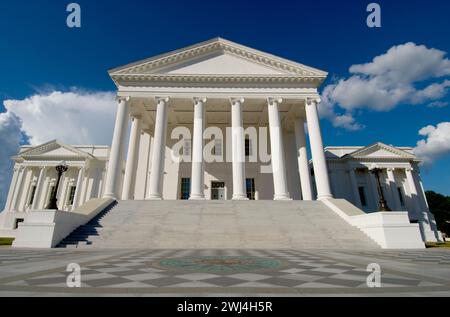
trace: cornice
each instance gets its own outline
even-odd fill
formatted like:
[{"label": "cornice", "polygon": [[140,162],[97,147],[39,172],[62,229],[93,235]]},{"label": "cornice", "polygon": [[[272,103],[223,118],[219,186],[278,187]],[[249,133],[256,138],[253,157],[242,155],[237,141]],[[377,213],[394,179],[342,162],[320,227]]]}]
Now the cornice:
[{"label": "cornice", "polygon": [[153,74],[116,74],[111,76],[114,81],[135,82],[141,82],[148,81],[156,83],[165,83],[169,82],[174,83],[203,83],[207,84],[216,83],[239,83],[243,84],[250,83],[257,83],[261,84],[270,83],[275,84],[279,83],[302,84],[312,84],[321,85],[325,79],[321,77],[305,77],[274,75],[215,75],[209,75],[185,74],[181,75]]},{"label": "cornice", "polygon": [[402,159],[407,160],[420,161],[414,155],[407,152],[385,144],[380,142],[378,142],[356,151],[348,154],[344,156],[344,158],[348,157],[354,159],[370,160],[377,159],[384,159],[384,157],[369,157],[367,156],[379,149],[382,149],[386,151],[390,152],[399,156],[399,158],[394,158],[390,157],[385,159]]},{"label": "cornice", "polygon": [[167,66],[179,63],[189,59],[209,54],[214,52],[230,54],[249,61],[292,75],[306,77],[319,77],[323,78],[327,77],[328,73],[321,70],[298,63],[253,49],[221,38],[217,38],[212,40],[194,45],[189,47],[164,54],[148,59],[140,61],[110,70],[109,74],[113,76],[121,74],[136,74],[153,70],[157,70]]}]

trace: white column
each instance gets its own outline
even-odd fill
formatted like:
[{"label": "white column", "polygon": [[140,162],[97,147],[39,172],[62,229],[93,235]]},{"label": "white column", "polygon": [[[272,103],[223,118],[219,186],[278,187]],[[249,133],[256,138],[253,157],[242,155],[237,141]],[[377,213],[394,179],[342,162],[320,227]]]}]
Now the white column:
[{"label": "white column", "polygon": [[119,100],[114,131],[108,166],[105,188],[104,197],[114,198],[118,199],[118,188],[122,171],[122,164],[125,141],[128,125],[128,114],[129,106],[128,104],[129,98],[120,98]]},{"label": "white column", "polygon": [[290,200],[290,196],[288,191],[285,161],[284,146],[280,115],[278,105],[283,101],[280,99],[268,98],[268,111],[270,131],[271,154],[274,186],[274,200]]},{"label": "white column", "polygon": [[73,203],[72,210],[74,209],[80,205],[82,189],[83,180],[84,180],[85,169],[84,167],[80,167],[78,173],[76,187]]},{"label": "white column", "polygon": [[38,180],[36,186],[35,194],[33,199],[33,203],[31,207],[32,210],[36,210],[38,208],[38,204],[40,200],[41,196],[40,198],[43,188],[44,182],[46,175],[47,167],[41,167]]},{"label": "white column", "polygon": [[380,194],[379,196],[377,181],[375,176],[369,168],[368,173],[368,175],[370,184],[371,192],[372,190],[372,195],[374,203],[374,209],[378,211],[380,206],[379,201],[380,203]]},{"label": "white column", "polygon": [[431,225],[430,220],[426,211],[422,208],[419,197],[419,193],[417,187],[415,183],[414,178],[412,171],[412,168],[406,168],[405,171],[407,180],[410,190],[411,197],[413,202],[413,207],[418,216],[418,219],[422,234],[423,240],[427,242],[436,242],[437,239],[432,229]]},{"label": "white column", "polygon": [[123,188],[122,195],[122,200],[127,200],[134,199],[134,189],[136,181],[136,176],[138,160],[140,142],[141,130],[141,117],[138,115],[132,119],[132,123],[129,142],[125,172]]},{"label": "white column", "polygon": [[243,124],[242,104],[245,99],[231,99],[232,125],[232,162],[233,184],[233,200],[248,200],[246,192],[245,163],[245,138]]},{"label": "white column", "polygon": [[85,168],[83,179],[82,186],[81,185],[82,190],[80,194],[80,200],[79,204],[81,205],[83,203],[87,201],[87,193],[89,185],[91,169]]},{"label": "white column", "polygon": [[150,180],[149,197],[150,200],[159,200],[163,199],[162,195],[165,157],[166,137],[168,109],[168,98],[157,98],[157,108],[153,146],[152,153],[152,159]]},{"label": "white column", "polygon": [[17,185],[19,173],[20,173],[20,168],[19,168],[15,166],[12,178],[11,183],[8,194],[5,206],[5,211],[10,211],[11,209],[11,205],[13,197],[14,196]]},{"label": "white column", "polygon": [[203,154],[204,142],[203,135],[205,127],[205,110],[204,103],[206,102],[206,98],[194,98],[194,116],[193,139],[192,164],[191,188],[190,199],[193,200],[201,200],[205,199],[204,192],[204,169]]},{"label": "white column", "polygon": [[355,170],[353,167],[350,167],[349,172],[351,186],[355,204],[358,208],[362,209],[363,208],[362,206],[361,199],[359,193],[358,185],[356,177]]},{"label": "white column", "polygon": [[325,156],[319,119],[317,105],[319,101],[307,98],[305,108],[311,148],[314,171],[318,196],[318,200],[333,198],[331,191],[329,178]]},{"label": "white column", "polygon": [[410,191],[411,198],[413,203],[413,212],[415,212],[419,217],[420,219],[422,213],[420,203],[418,197],[418,191],[414,182],[413,176],[412,173],[412,169],[408,168],[404,170],[406,171],[405,172],[408,184]]},{"label": "white column", "polygon": [[19,203],[22,190],[23,180],[27,170],[26,167],[19,167],[19,174],[17,183],[12,201],[11,206],[11,210],[13,211],[17,211]]},{"label": "white column", "polygon": [[430,212],[422,180],[420,176],[420,172],[418,166],[414,171],[413,176],[418,188],[419,192],[419,198],[426,213],[429,220],[430,228],[434,233],[437,240],[443,242],[444,240],[442,236],[442,234],[438,229],[436,221],[434,215]]},{"label": "white column", "polygon": [[297,117],[294,124],[295,130],[295,135],[296,141],[298,162],[299,172],[302,194],[302,200],[310,201],[313,200],[313,195],[312,190],[311,179],[307,149],[306,144],[306,140],[304,126],[304,119],[301,117]]},{"label": "white column", "polygon": [[391,193],[393,206],[392,206],[394,210],[401,211],[402,209],[401,203],[400,200],[398,193],[398,189],[397,184],[395,178],[394,169],[392,168],[388,168],[387,170],[387,174],[389,186]]}]

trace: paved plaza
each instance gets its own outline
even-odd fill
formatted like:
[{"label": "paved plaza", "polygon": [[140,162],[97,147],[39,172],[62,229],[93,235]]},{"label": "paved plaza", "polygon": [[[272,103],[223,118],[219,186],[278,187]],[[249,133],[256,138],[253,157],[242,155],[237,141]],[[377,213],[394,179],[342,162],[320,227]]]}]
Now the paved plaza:
[{"label": "paved plaza", "polygon": [[[91,250],[23,250],[0,248],[0,295],[5,296],[271,296],[423,296],[450,296],[450,250],[382,251],[273,250]],[[78,263],[81,268],[81,288],[68,288],[66,282],[69,274],[66,270],[69,263]],[[367,265],[375,263],[381,267],[381,288],[371,288],[367,287]]]}]

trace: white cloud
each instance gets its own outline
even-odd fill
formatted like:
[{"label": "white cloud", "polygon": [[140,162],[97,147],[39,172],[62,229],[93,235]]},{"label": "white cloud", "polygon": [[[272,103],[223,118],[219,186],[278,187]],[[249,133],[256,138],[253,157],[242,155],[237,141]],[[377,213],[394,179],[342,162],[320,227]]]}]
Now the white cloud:
[{"label": "white cloud", "polygon": [[21,122],[18,117],[11,113],[0,113],[0,212],[2,211],[5,204],[7,195],[9,190],[9,185],[12,174],[13,163],[10,157],[18,153],[21,137]]},{"label": "white cloud", "polygon": [[387,53],[374,58],[372,62],[359,65],[354,65],[350,67],[350,72],[354,74],[361,74],[373,77],[381,77],[390,85],[394,83],[404,83],[408,84],[414,82],[422,81],[431,78],[436,78],[450,75],[450,60],[445,58],[446,52],[432,48],[430,49],[423,45],[417,45],[414,43],[410,42],[405,44],[392,47]]},{"label": "white cloud", "polygon": [[319,113],[321,117],[330,120],[334,127],[340,127],[350,131],[356,131],[365,127],[361,124],[357,123],[354,117],[349,113],[339,114],[337,113],[333,102],[330,98],[331,93],[335,87],[334,85],[328,85],[324,90],[322,94],[322,101],[319,108]]},{"label": "white cloud", "polygon": [[435,101],[427,105],[427,107],[432,108],[443,108],[448,106],[449,104],[449,102],[437,101]]},{"label": "white cloud", "polygon": [[30,139],[31,145],[37,145],[51,140],[56,138],[61,141],[70,144],[100,144],[109,145],[111,141],[116,109],[114,99],[115,94],[108,92],[82,92],[78,91],[66,92],[55,91],[47,94],[38,94],[22,100],[5,100],[4,104],[7,111],[13,113],[19,117],[23,123],[22,130]]},{"label": "white cloud", "polygon": [[450,122],[443,122],[435,126],[431,125],[423,128],[419,131],[419,135],[420,135],[426,138],[425,140],[420,140],[414,150],[415,155],[422,159],[424,164],[428,165],[431,164],[440,158],[450,154]]},{"label": "white cloud", "polygon": [[412,43],[407,43],[402,45],[394,46],[384,54],[376,57],[369,63],[350,66],[351,77],[344,79],[340,79],[325,88],[322,94],[325,102],[326,116],[336,126],[345,128],[349,130],[354,130],[361,127],[356,121],[353,114],[357,109],[369,109],[375,111],[389,111],[402,104],[410,104],[415,105],[425,103],[432,105],[438,105],[439,100],[446,96],[450,87],[450,80],[441,79],[450,75],[450,60],[446,58],[446,52]]},{"label": "white cloud", "polygon": [[68,92],[56,91],[38,94],[22,100],[5,100],[4,105],[8,112],[0,113],[0,211],[3,209],[10,183],[13,165],[9,157],[18,153],[22,136],[26,135],[32,145],[38,145],[56,139],[69,144],[80,145],[94,144],[101,145],[110,145],[114,126],[116,110],[114,98],[114,93],[106,92],[74,91]]}]

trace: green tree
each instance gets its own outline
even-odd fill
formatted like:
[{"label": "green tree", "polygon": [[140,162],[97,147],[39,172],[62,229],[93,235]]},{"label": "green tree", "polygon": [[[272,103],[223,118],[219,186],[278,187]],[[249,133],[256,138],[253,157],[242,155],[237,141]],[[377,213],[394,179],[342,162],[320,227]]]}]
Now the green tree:
[{"label": "green tree", "polygon": [[433,191],[427,191],[426,194],[430,210],[434,214],[438,227],[441,232],[445,232],[448,235],[450,235],[450,196],[445,196],[437,193]]}]

